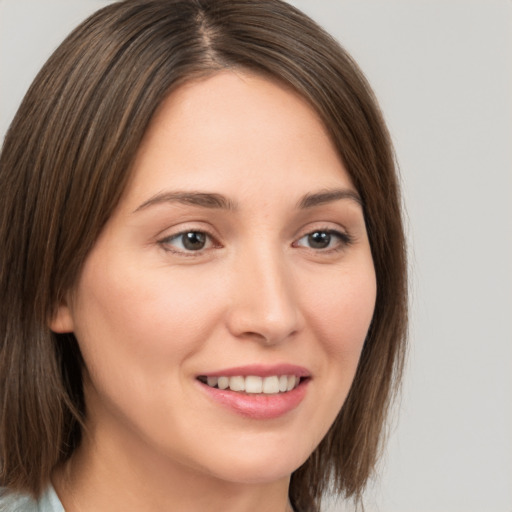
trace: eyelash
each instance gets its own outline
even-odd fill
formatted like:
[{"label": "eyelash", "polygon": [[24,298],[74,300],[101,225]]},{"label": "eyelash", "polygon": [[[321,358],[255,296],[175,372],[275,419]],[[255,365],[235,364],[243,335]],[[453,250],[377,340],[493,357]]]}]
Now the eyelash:
[{"label": "eyelash", "polygon": [[[219,247],[221,246],[216,240],[214,236],[209,232],[203,229],[189,229],[166,237],[158,241],[159,245],[161,245],[164,250],[185,257],[197,257],[202,255],[207,250],[211,248]],[[209,240],[213,247],[204,248],[194,251],[195,250],[179,249],[174,248],[169,244],[173,241],[181,238],[188,234],[196,234],[205,235]]]},{"label": "eyelash", "polygon": [[[190,229],[165,237],[157,242],[166,251],[186,257],[199,257],[208,249],[221,247],[212,234],[205,230],[201,229],[196,230]],[[331,248],[319,248],[305,247],[308,249],[315,252],[327,254],[340,252],[349,246],[354,242],[353,237],[347,233],[329,228],[316,229],[302,235],[297,241],[292,244],[293,247],[303,247],[297,244],[302,240],[315,234],[321,233],[330,237],[335,237],[339,240],[335,247]],[[171,242],[177,240],[182,239],[182,247],[183,245],[183,237],[188,234],[205,235],[210,241],[212,247],[201,248],[197,250],[171,248]]]},{"label": "eyelash", "polygon": [[316,229],[307,233],[300,238],[297,242],[294,242],[293,246],[297,246],[299,241],[316,234],[321,234],[337,238],[338,242],[335,247],[331,248],[320,248],[316,249],[310,247],[308,248],[316,252],[329,253],[333,253],[338,252],[346,248],[352,244],[353,240],[352,236],[345,232],[340,231],[329,228],[325,228],[321,229]]}]

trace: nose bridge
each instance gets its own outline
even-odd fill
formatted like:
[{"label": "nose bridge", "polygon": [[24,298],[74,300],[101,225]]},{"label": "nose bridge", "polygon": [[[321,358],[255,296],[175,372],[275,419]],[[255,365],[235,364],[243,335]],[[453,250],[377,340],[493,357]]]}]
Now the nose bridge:
[{"label": "nose bridge", "polygon": [[238,256],[236,265],[237,269],[235,283],[236,291],[233,295],[232,311],[230,316],[232,330],[238,335],[252,335],[264,340],[268,344],[276,343],[285,339],[300,328],[300,317],[296,294],[294,288],[293,278],[284,253],[277,244],[271,244],[267,241],[255,244],[257,246],[248,247]]}]

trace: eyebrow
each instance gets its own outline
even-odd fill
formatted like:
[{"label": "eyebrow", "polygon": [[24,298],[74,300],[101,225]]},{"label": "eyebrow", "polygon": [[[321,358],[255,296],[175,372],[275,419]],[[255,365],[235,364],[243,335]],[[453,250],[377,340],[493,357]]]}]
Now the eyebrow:
[{"label": "eyebrow", "polygon": [[306,209],[322,205],[340,200],[348,199],[356,202],[360,207],[364,206],[360,196],[356,191],[349,189],[327,189],[314,193],[309,193],[303,196],[299,201],[297,205],[298,209]]},{"label": "eyebrow", "polygon": [[[173,191],[171,192],[161,192],[151,197],[135,209],[133,213],[140,211],[154,205],[169,203],[178,203],[212,209],[234,210],[238,209],[237,203],[222,194],[192,191],[183,192],[179,191]],[[350,189],[328,189],[304,195],[297,203],[297,208],[303,210],[341,200],[348,199],[353,201],[362,207],[362,201],[358,193]]]},{"label": "eyebrow", "polygon": [[220,194],[214,193],[196,192],[192,191],[188,192],[173,191],[159,193],[149,199],[136,208],[133,213],[140,211],[156,204],[169,203],[178,203],[212,209],[237,210],[237,204],[233,201]]}]

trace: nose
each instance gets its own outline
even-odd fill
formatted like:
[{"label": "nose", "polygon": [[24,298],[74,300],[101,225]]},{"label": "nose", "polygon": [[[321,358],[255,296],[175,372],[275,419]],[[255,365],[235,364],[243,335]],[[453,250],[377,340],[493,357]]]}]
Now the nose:
[{"label": "nose", "polygon": [[252,339],[267,345],[274,345],[282,342],[292,337],[302,329],[303,321],[298,301],[297,291],[290,268],[280,251],[260,250],[238,259],[231,283],[232,290],[229,310],[227,314],[227,322],[229,331],[237,338]]}]

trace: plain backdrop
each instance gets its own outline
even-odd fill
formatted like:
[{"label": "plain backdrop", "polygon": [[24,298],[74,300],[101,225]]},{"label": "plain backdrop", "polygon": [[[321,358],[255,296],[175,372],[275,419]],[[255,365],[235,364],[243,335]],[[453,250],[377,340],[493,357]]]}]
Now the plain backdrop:
[{"label": "plain backdrop", "polygon": [[[316,19],[346,47],[364,70],[380,101],[395,144],[401,170],[407,215],[411,278],[411,322],[409,362],[400,405],[377,478],[369,488],[365,499],[367,512],[512,512],[512,75],[512,2],[508,0],[297,0],[292,2]],[[110,2],[102,0],[0,0],[0,141],[34,75],[63,37],[88,14]],[[351,510],[340,502],[325,509],[331,511]]]}]

